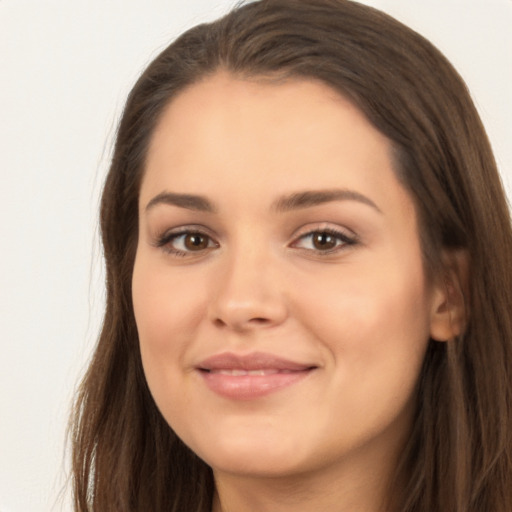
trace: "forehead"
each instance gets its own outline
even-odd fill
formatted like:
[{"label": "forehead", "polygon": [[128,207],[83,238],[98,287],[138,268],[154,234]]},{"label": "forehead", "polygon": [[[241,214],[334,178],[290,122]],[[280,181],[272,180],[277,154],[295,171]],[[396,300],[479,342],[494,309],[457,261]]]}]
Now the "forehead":
[{"label": "forehead", "polygon": [[220,72],[186,88],[170,101],[154,131],[149,152],[149,164],[154,153],[162,151],[162,146],[171,144],[175,149],[179,149],[179,142],[196,143],[204,151],[212,144],[216,147],[224,135],[232,137],[234,131],[240,136],[225,142],[233,145],[242,142],[242,137],[247,136],[253,143],[253,148],[262,143],[268,148],[308,140],[309,144],[295,147],[298,152],[318,144],[323,138],[325,144],[342,144],[342,139],[355,141],[358,135],[363,135],[366,146],[370,143],[389,146],[388,140],[370,124],[362,113],[346,98],[329,86],[319,80],[296,78],[278,82],[267,79],[239,79],[226,72]]},{"label": "forehead", "polygon": [[350,101],[322,82],[314,80],[296,79],[278,83],[260,80],[240,80],[226,73],[219,73],[187,88],[170,102],[157,125],[150,144],[141,194],[141,201],[146,201],[165,189],[169,191],[208,193],[218,191],[224,195],[261,196],[265,194],[285,194],[294,190],[347,187],[372,194],[398,184],[392,163],[390,142],[380,133]]}]

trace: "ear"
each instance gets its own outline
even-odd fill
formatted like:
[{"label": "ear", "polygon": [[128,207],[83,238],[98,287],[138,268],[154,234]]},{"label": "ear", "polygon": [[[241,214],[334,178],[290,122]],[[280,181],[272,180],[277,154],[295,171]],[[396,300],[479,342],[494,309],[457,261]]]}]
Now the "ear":
[{"label": "ear", "polygon": [[430,325],[430,337],[437,341],[450,341],[463,333],[466,327],[468,319],[469,277],[469,258],[466,250],[451,250],[443,252],[443,273],[434,281]]}]

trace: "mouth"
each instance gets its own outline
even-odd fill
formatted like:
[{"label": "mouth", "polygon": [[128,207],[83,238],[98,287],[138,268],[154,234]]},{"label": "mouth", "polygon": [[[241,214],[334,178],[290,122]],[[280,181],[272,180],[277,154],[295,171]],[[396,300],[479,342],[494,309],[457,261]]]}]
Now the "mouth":
[{"label": "mouth", "polygon": [[235,400],[249,400],[259,398],[276,392],[282,389],[298,383],[314,372],[318,368],[316,365],[306,364],[278,357],[271,354],[255,353],[244,355],[238,355],[230,353],[223,353],[207,359],[198,365],[197,370],[210,390],[223,397]]},{"label": "mouth", "polygon": [[235,369],[199,369],[202,371],[214,374],[230,375],[235,376],[256,375],[261,376],[268,375],[272,375],[280,373],[293,373],[293,370],[286,370],[264,369],[251,370]]}]

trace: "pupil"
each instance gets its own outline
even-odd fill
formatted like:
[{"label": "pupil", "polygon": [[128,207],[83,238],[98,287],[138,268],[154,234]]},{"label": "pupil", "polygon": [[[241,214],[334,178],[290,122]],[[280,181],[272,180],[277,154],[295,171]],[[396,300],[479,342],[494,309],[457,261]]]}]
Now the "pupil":
[{"label": "pupil", "polygon": [[321,249],[331,249],[336,245],[336,241],[334,237],[328,233],[323,232],[316,234],[314,238],[314,244],[316,248]]},{"label": "pupil", "polygon": [[190,249],[201,249],[206,248],[207,243],[206,238],[201,235],[195,234],[191,234],[186,237],[185,242],[185,246]]}]

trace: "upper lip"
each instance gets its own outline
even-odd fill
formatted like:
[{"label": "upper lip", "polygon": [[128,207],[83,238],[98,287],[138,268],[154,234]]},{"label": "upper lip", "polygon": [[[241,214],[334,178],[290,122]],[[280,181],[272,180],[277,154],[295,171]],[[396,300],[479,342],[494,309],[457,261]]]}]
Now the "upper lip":
[{"label": "upper lip", "polygon": [[315,368],[315,365],[302,363],[286,359],[269,353],[255,352],[244,355],[226,352],[212,356],[200,362],[197,367],[201,370],[244,370],[248,371],[263,370],[292,371],[302,371]]}]

